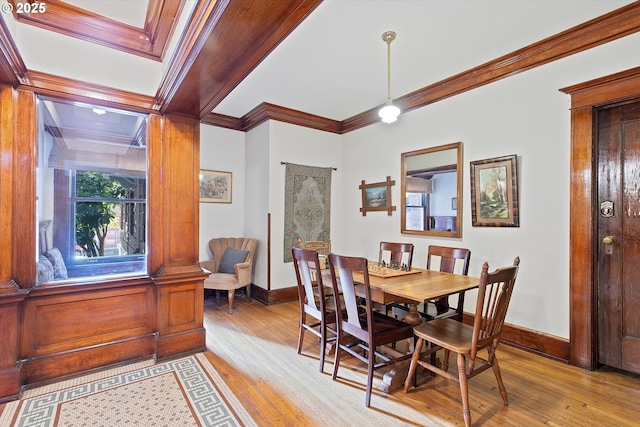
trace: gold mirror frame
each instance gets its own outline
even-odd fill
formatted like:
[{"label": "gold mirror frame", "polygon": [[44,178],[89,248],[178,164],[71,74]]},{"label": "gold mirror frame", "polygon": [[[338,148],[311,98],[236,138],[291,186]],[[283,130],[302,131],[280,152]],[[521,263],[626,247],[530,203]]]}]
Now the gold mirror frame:
[{"label": "gold mirror frame", "polygon": [[[401,233],[430,236],[460,238],[462,234],[462,142],[448,144],[404,153],[401,154]],[[452,172],[456,171],[455,184],[455,194],[450,192],[450,202],[452,209],[455,205],[455,215],[439,216],[432,216],[425,212],[422,221],[425,229],[407,228],[407,204],[408,178],[419,175],[423,177]],[[418,169],[412,169],[416,166],[407,166],[408,162],[416,162],[418,156],[426,156],[418,161],[425,166]],[[440,221],[447,226],[434,226],[433,222]],[[428,202],[424,210],[431,210]],[[425,190],[421,191],[426,193],[430,190]],[[452,153],[446,153],[452,149]]]}]

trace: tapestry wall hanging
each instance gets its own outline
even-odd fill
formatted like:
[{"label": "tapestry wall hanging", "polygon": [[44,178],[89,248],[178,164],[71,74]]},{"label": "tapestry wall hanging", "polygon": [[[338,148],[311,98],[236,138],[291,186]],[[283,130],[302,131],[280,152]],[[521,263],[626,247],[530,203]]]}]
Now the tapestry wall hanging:
[{"label": "tapestry wall hanging", "polygon": [[331,178],[332,168],[315,167],[286,163],[284,225],[284,262],[292,262],[291,248],[298,245],[298,241],[328,241],[330,237],[330,212],[331,190]]}]

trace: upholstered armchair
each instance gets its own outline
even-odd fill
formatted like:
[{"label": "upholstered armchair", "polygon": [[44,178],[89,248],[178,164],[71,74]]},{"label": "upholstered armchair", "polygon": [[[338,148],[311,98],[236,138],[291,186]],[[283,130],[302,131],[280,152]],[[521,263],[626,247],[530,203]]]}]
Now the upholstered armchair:
[{"label": "upholstered armchair", "polygon": [[209,246],[213,259],[200,262],[200,266],[210,273],[208,278],[204,280],[204,289],[228,290],[229,313],[233,313],[233,306],[236,289],[246,287],[246,292],[247,300],[250,301],[251,295],[251,285],[254,255],[257,244],[257,240],[252,238],[216,238],[209,241]]}]

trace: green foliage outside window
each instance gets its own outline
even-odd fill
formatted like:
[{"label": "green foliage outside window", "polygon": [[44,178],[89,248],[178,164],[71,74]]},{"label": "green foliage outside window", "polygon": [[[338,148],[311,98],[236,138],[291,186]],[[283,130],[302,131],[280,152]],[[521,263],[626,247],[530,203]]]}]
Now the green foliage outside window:
[{"label": "green foliage outside window", "polygon": [[105,177],[102,173],[94,172],[76,171],[76,198],[94,198],[99,200],[93,201],[84,201],[76,203],[76,241],[84,253],[88,257],[104,256],[105,246],[105,240],[110,224],[116,216],[115,208],[120,204],[116,202],[99,201],[101,200],[123,199],[127,190],[118,182]]}]

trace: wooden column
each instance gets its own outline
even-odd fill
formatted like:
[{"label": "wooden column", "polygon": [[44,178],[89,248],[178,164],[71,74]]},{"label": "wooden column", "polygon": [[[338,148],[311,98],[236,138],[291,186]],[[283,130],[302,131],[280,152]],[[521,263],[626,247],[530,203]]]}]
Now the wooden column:
[{"label": "wooden column", "polygon": [[199,241],[199,120],[181,117],[151,115],[149,119],[149,175],[148,272],[156,286],[158,343],[157,354],[158,358],[205,349],[205,331],[203,325],[203,283],[205,276],[198,263]]},{"label": "wooden column", "polygon": [[18,122],[17,118],[23,115],[27,121],[35,117],[35,111],[30,111],[36,101],[34,95],[21,91],[16,91],[10,86],[0,85],[0,163],[0,344],[0,402],[18,398],[22,384],[19,359],[19,326],[21,305],[28,293],[28,289],[21,289],[14,279],[18,279],[27,288],[31,286],[30,281],[35,275],[35,271],[29,271],[23,264],[34,266],[32,262],[19,263],[21,257],[35,245],[35,239],[31,242],[25,242],[24,247],[16,244],[23,238],[29,238],[29,232],[20,227],[23,222],[22,209],[32,209],[26,215],[27,225],[29,220],[36,213],[33,204],[35,200],[35,184],[34,173],[29,173],[30,169],[20,169],[30,165],[29,153],[34,150],[35,140],[30,139],[35,131],[35,118],[30,126]]}]

